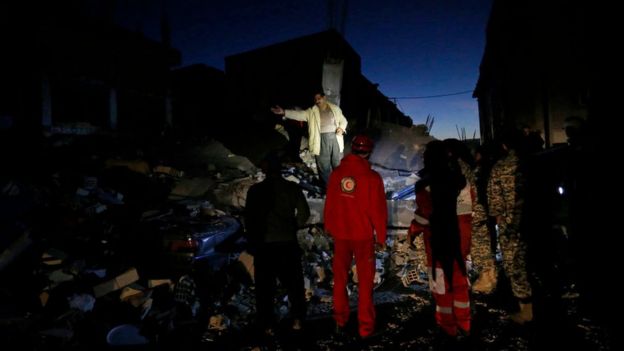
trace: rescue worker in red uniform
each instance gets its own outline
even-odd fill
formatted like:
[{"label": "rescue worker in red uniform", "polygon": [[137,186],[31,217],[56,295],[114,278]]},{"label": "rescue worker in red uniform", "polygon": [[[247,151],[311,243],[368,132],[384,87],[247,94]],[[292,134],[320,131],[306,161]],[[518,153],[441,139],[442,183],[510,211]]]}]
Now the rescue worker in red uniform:
[{"label": "rescue worker in red uniform", "polygon": [[358,280],[358,329],[360,337],[364,339],[371,337],[375,329],[375,310],[373,300],[373,293],[375,269],[375,250],[385,250],[387,215],[387,208],[382,177],[372,169],[368,159],[373,151],[374,143],[368,136],[358,135],[352,141],[351,147],[352,153],[346,156],[332,173],[329,179],[324,210],[325,229],[334,238],[334,254],[333,263],[334,285],[333,291],[334,317],[339,330],[345,327],[349,318],[349,304],[346,286],[353,257],[355,258]]},{"label": "rescue worker in red uniform", "polygon": [[457,199],[466,184],[466,180],[456,162],[450,159],[444,144],[436,140],[427,144],[424,156],[425,167],[420,174],[421,178],[416,185],[416,202],[417,208],[411,231],[423,231],[429,274],[429,284],[436,303],[435,320],[440,327],[448,336],[455,337],[460,333],[466,335],[470,333],[470,319],[469,284],[465,263],[470,245],[470,231],[462,230],[460,224],[461,219],[457,213]]}]

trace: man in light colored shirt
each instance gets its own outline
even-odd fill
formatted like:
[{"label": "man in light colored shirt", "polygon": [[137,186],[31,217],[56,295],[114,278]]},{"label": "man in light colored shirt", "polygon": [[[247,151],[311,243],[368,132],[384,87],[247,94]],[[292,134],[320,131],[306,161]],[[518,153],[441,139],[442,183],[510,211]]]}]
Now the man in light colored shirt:
[{"label": "man in light colored shirt", "polygon": [[308,123],[309,145],[310,152],[315,156],[318,172],[321,179],[326,186],[332,170],[338,167],[344,151],[344,135],[348,123],[341,110],[338,106],[327,101],[324,93],[320,92],[314,95],[315,105],[303,111],[284,109],[279,106],[271,108],[272,112],[290,119],[307,122]]}]

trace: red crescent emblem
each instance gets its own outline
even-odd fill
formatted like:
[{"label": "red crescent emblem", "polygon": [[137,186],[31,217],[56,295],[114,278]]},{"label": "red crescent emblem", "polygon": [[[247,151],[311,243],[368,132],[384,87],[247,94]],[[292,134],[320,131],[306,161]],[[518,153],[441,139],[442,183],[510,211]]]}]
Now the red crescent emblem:
[{"label": "red crescent emblem", "polygon": [[344,177],[341,181],[341,190],[346,193],[350,193],[354,192],[356,185],[355,179],[351,177]]}]

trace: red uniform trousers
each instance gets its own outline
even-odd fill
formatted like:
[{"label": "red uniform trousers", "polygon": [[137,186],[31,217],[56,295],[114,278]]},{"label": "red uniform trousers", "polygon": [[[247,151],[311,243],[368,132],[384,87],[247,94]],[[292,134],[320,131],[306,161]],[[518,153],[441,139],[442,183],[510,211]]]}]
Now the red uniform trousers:
[{"label": "red uniform trousers", "polygon": [[369,240],[348,240],[334,239],[334,246],[333,270],[334,278],[333,296],[334,300],[334,318],[337,324],[342,327],[348,322],[350,312],[349,307],[349,301],[346,287],[353,256],[355,258],[358,280],[358,310],[359,332],[360,336],[365,337],[369,335],[374,331],[375,323],[375,310],[373,300],[373,293],[375,270],[375,263],[374,242],[372,238]]},{"label": "red uniform trousers", "polygon": [[[471,314],[469,294],[470,284],[467,276],[463,275],[456,260],[453,267],[452,292],[448,282],[444,277],[444,273],[439,262],[436,268],[436,281],[433,280],[433,276],[431,271],[429,273],[430,283],[430,287],[436,303],[435,319],[439,326],[448,334],[453,336],[457,334],[457,327],[469,333],[470,329]],[[470,250],[471,236],[471,215],[459,215],[458,220],[461,244],[460,242],[463,261],[465,261]],[[431,265],[432,260],[430,243],[431,233],[428,227],[424,232],[425,246],[428,262],[429,269],[431,270]]]},{"label": "red uniform trousers", "polygon": [[454,262],[452,282],[452,291],[449,291],[449,284],[445,278],[443,271],[440,265],[436,268],[436,280],[434,281],[430,275],[430,285],[436,304],[435,318],[437,323],[448,335],[455,336],[458,328],[468,332],[470,331],[471,314],[469,296],[469,286],[468,277],[462,274],[457,262]]},{"label": "red uniform trousers", "polygon": [[465,262],[470,252],[471,247],[472,219],[472,214],[465,214],[463,215],[458,215],[458,220],[460,236],[460,245],[462,257]]}]

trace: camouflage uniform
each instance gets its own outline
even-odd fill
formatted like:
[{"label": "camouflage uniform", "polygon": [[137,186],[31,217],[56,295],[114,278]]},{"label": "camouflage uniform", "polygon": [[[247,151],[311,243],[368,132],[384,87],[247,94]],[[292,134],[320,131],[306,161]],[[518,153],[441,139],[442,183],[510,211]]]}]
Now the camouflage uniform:
[{"label": "camouflage uniform", "polygon": [[491,236],[488,225],[488,217],[486,211],[485,206],[479,202],[477,202],[474,207],[472,222],[472,243],[470,252],[473,265],[480,272],[490,269],[494,269],[494,257],[491,245]]},{"label": "camouflage uniform", "polygon": [[476,267],[478,271],[482,272],[488,269],[494,269],[494,258],[492,253],[490,235],[487,225],[487,217],[486,207],[482,204],[477,195],[476,180],[476,173],[470,168],[468,164],[459,159],[458,162],[462,172],[470,186],[473,201],[472,206],[471,231],[471,239],[470,254],[473,266]]},{"label": "camouflage uniform", "polygon": [[475,186],[475,182],[476,180],[474,172],[466,162],[458,158],[457,163],[459,164],[462,175],[466,178],[466,181],[470,184],[471,188],[475,193],[476,191]]},{"label": "camouflage uniform", "polygon": [[[492,250],[490,227],[488,225],[487,203],[483,203],[488,200],[481,197],[483,196],[476,195],[474,204],[472,218],[472,235],[471,256],[474,268],[475,267],[481,272],[495,268],[494,261],[494,256]],[[474,173],[474,185],[477,184],[477,178],[487,176],[482,174],[478,166]],[[479,194],[478,190],[475,185],[475,194]]]},{"label": "camouflage uniform", "polygon": [[488,202],[490,215],[498,218],[497,222],[498,226],[499,241],[503,257],[503,266],[506,274],[510,280],[513,294],[519,299],[527,299],[531,297],[532,293],[527,274],[526,265],[526,243],[522,238],[520,231],[520,223],[524,199],[524,179],[518,167],[520,161],[512,149],[507,156],[496,163],[492,170],[487,189]]}]

